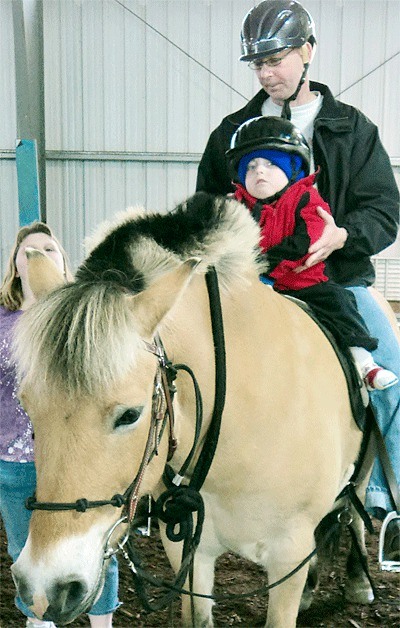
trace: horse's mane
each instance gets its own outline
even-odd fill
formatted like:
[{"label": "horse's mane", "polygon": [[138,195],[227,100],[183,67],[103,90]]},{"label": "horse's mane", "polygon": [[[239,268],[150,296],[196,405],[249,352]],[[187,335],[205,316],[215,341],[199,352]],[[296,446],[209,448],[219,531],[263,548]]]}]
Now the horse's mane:
[{"label": "horse's mane", "polygon": [[240,290],[240,284],[256,273],[259,235],[258,227],[245,208],[234,200],[198,193],[167,214],[151,214],[129,210],[119,215],[115,223],[104,223],[91,239],[91,251],[76,273],[76,281],[53,291],[23,314],[17,328],[16,339],[16,354],[20,375],[30,382],[61,385],[69,392],[96,392],[108,383],[127,374],[133,363],[137,348],[141,341],[135,329],[133,317],[125,297],[143,290],[164,273],[191,257],[198,257],[202,260],[195,272],[205,272],[210,265],[216,267],[222,291]]}]

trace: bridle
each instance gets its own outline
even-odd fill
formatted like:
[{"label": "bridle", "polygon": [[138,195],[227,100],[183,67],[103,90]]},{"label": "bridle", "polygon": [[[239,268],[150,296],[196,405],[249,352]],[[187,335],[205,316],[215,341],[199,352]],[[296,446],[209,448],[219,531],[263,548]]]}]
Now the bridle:
[{"label": "bridle", "polygon": [[[184,364],[172,364],[168,359],[160,337],[156,335],[152,343],[144,342],[145,349],[157,357],[158,364],[153,383],[152,406],[148,436],[139,469],[134,479],[122,495],[118,493],[107,500],[89,500],[83,497],[73,502],[38,502],[34,495],[27,499],[25,505],[28,510],[59,511],[75,511],[83,513],[88,510],[105,506],[124,507],[126,513],[111,527],[106,536],[104,555],[104,561],[123,548],[129,536],[129,528],[134,518],[139,498],[140,488],[145,471],[153,456],[158,454],[158,446],[167,423],[169,424],[169,447],[167,461],[171,459],[177,447],[177,442],[174,431],[174,419],[173,398],[175,391],[174,381],[179,370],[185,371],[191,377],[194,389],[196,412],[194,440],[191,450],[177,473],[172,472],[171,468],[167,465],[163,478],[169,489],[164,495],[159,510],[159,516],[164,519],[162,512],[169,504],[171,491],[179,487],[192,460],[196,451],[201,430],[203,413],[201,393],[194,374],[190,367]],[[206,445],[200,454],[200,458],[196,465],[191,483],[193,492],[198,492],[206,476],[213,457],[219,433],[219,427],[225,399],[225,349],[223,340],[215,342],[216,335],[221,335],[222,322],[217,275],[214,268],[210,268],[206,275],[206,280],[209,293],[213,334],[216,357],[216,392],[212,422],[206,438]],[[116,549],[111,547],[111,538],[117,527],[122,524],[127,524],[127,533]],[[199,536],[201,532],[202,522],[198,522]]]},{"label": "bridle", "polygon": [[186,370],[192,378],[195,390],[196,404],[196,426],[195,443],[187,459],[174,480],[174,484],[179,484],[194,454],[194,449],[198,439],[202,418],[202,408],[201,395],[193,373],[190,368],[182,364],[173,365],[168,359],[160,337],[156,335],[152,343],[143,341],[147,351],[155,355],[158,361],[157,369],[154,377],[150,423],[147,439],[139,469],[134,479],[123,494],[116,494],[108,500],[89,500],[83,497],[73,502],[38,502],[34,496],[29,497],[25,503],[27,510],[62,511],[75,511],[83,513],[87,510],[110,505],[117,508],[125,507],[126,514],[113,525],[107,535],[105,558],[109,557],[118,550],[111,550],[108,545],[113,533],[118,526],[123,523],[130,525],[134,518],[139,498],[140,487],[147,467],[153,457],[158,454],[159,444],[168,421],[169,428],[169,440],[167,462],[171,459],[177,447],[177,441],[174,431],[174,425],[175,421],[173,405],[173,397],[176,390],[174,384],[178,370]]},{"label": "bridle", "polygon": [[[160,338],[156,337],[152,343],[146,343],[144,347],[158,358],[158,365],[154,380],[150,427],[142,460],[135,478],[123,494],[116,494],[109,500],[92,501],[83,498],[71,503],[53,502],[39,502],[33,497],[27,499],[26,507],[31,510],[68,511],[84,512],[88,509],[109,505],[120,508],[125,507],[126,513],[115,522],[106,535],[103,557],[103,563],[120,550],[132,572],[136,588],[145,607],[151,610],[167,606],[182,588],[187,576],[192,581],[194,555],[200,541],[204,519],[204,505],[200,490],[206,478],[214,456],[218,441],[226,393],[226,361],[222,311],[216,269],[210,266],[205,276],[210,306],[211,322],[215,362],[215,388],[214,405],[209,425],[199,452],[198,444],[201,432],[203,411],[201,393],[193,371],[185,364],[171,364],[167,357]],[[156,501],[156,516],[166,524],[166,535],[172,541],[182,541],[182,561],[173,586],[162,598],[152,602],[144,590],[142,582],[138,576],[139,564],[130,540],[130,525],[133,520],[138,502],[140,485],[146,468],[153,456],[157,454],[159,443],[168,418],[169,420],[169,458],[173,455],[177,445],[174,430],[173,394],[175,390],[174,383],[178,370],[184,371],[191,377],[194,389],[196,415],[193,446],[177,473],[167,464],[162,478],[167,488]],[[117,547],[112,547],[112,537],[117,527],[123,524],[127,526],[124,537],[117,543]],[[182,481],[197,452],[198,456],[187,482],[183,485]]]}]

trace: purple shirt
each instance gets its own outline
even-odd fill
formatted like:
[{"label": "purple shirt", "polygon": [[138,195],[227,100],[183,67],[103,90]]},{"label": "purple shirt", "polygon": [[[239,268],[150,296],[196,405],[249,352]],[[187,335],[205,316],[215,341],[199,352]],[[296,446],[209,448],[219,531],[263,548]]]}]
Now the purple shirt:
[{"label": "purple shirt", "polygon": [[10,311],[0,305],[0,459],[11,462],[30,462],[34,460],[33,447],[32,426],[28,416],[19,403],[17,395],[17,386],[15,368],[11,359],[11,346],[13,329],[22,311]]}]

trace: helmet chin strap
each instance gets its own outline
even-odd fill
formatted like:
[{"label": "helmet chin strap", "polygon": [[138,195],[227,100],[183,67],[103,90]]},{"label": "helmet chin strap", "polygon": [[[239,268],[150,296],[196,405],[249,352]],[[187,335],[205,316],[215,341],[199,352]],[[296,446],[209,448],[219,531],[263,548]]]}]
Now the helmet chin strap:
[{"label": "helmet chin strap", "polygon": [[291,119],[291,113],[290,102],[296,99],[303,84],[304,84],[310,63],[310,54],[306,44],[301,47],[300,52],[303,62],[303,71],[298,85],[294,93],[290,97],[285,100],[281,113],[281,117],[290,121]]},{"label": "helmet chin strap", "polygon": [[290,97],[285,100],[281,113],[281,117],[290,121],[291,119],[291,113],[290,102],[296,99],[303,84],[304,84],[307,72],[309,67],[309,63],[305,63],[301,77],[298,85],[294,93]]}]

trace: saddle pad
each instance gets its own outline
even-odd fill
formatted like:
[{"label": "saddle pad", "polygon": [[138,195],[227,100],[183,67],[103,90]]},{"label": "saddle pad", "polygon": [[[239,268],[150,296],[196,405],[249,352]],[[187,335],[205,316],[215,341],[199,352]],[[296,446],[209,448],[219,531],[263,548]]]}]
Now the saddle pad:
[{"label": "saddle pad", "polygon": [[284,296],[294,302],[304,311],[308,314],[323,332],[332,346],[336,354],[346,378],[347,386],[353,415],[357,425],[360,430],[364,432],[366,420],[366,409],[363,400],[362,393],[363,383],[358,372],[353,359],[349,350],[344,350],[340,348],[332,334],[318,319],[309,305],[299,299],[285,295]]}]

